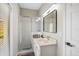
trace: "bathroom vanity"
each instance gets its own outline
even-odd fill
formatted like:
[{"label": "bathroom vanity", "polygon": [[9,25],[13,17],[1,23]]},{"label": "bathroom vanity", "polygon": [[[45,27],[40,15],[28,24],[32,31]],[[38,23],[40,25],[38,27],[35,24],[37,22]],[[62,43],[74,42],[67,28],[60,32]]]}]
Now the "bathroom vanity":
[{"label": "bathroom vanity", "polygon": [[32,45],[35,55],[36,56],[56,56],[57,51],[57,47],[56,40],[54,39],[41,38],[33,38]]},{"label": "bathroom vanity", "polygon": [[[36,34],[36,36],[34,33],[32,40],[32,46],[36,57],[37,56],[56,56],[57,54],[57,44],[56,39],[52,38],[51,37],[46,35],[46,37],[41,36],[43,37],[41,39],[40,35]],[[53,10],[52,12],[46,14],[48,15],[44,16],[43,17],[43,25],[42,23],[43,28],[43,32],[54,33],[56,34],[57,32],[57,10]],[[34,39],[34,37],[35,37],[35,38]]]}]

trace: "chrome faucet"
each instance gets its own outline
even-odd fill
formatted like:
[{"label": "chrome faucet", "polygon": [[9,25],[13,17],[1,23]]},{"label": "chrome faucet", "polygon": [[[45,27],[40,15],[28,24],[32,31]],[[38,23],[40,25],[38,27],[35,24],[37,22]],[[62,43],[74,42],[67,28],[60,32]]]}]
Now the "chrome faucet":
[{"label": "chrome faucet", "polygon": [[43,37],[45,36],[41,35],[40,34],[41,38],[45,38]]}]

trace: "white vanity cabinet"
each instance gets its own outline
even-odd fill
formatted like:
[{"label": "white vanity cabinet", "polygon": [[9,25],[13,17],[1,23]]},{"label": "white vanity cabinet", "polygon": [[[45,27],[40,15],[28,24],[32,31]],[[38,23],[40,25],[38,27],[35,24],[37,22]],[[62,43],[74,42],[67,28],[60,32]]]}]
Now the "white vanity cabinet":
[{"label": "white vanity cabinet", "polygon": [[43,38],[34,38],[32,42],[32,46],[35,54],[35,56],[56,56],[57,55],[57,51],[56,40],[47,40]]},{"label": "white vanity cabinet", "polygon": [[34,52],[35,56],[40,56],[40,47],[37,43],[33,41],[32,47],[33,47]]}]

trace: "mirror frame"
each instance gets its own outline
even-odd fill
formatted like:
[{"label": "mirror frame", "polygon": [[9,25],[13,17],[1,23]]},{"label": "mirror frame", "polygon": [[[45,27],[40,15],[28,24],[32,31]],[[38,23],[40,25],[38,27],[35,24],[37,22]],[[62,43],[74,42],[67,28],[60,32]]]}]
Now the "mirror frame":
[{"label": "mirror frame", "polygon": [[57,33],[57,10],[56,9],[54,10],[48,14],[47,15],[43,17],[43,32],[47,32],[49,31],[45,31],[44,27],[45,23],[45,22],[44,17],[45,17],[49,15],[50,13],[55,12],[56,12],[56,32],[48,32],[50,33]]}]

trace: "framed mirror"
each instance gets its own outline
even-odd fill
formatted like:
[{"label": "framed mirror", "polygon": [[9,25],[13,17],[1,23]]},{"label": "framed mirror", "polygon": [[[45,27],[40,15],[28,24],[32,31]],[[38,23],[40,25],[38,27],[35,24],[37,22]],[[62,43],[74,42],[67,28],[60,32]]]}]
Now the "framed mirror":
[{"label": "framed mirror", "polygon": [[57,33],[57,10],[55,10],[53,11],[47,15],[48,16],[43,17],[43,31],[46,32]]}]

